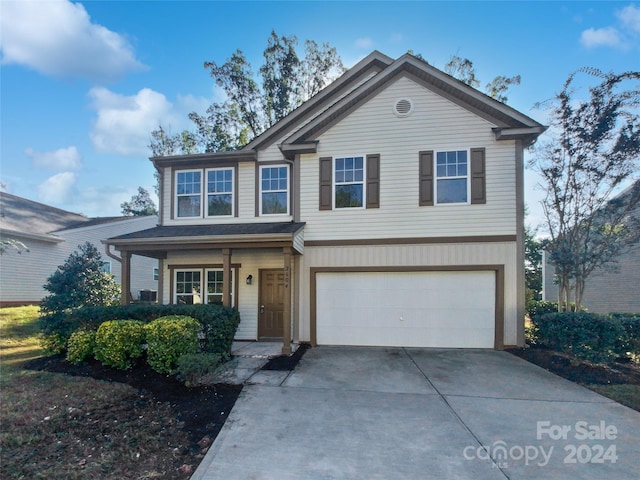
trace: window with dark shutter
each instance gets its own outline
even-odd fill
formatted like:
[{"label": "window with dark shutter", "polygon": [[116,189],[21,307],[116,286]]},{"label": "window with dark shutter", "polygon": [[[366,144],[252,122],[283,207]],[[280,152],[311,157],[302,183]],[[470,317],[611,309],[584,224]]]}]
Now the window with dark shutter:
[{"label": "window with dark shutter", "polygon": [[380,208],[380,154],[371,154],[366,156],[366,176],[367,180],[366,195],[366,208]]},{"label": "window with dark shutter", "polygon": [[332,210],[332,157],[322,157],[319,161],[319,210]]},{"label": "window with dark shutter", "polygon": [[485,149],[483,148],[472,148],[471,151],[470,174],[471,190],[471,204],[486,204],[486,198]]},{"label": "window with dark shutter", "polygon": [[434,151],[423,151],[419,153],[419,206],[434,206],[434,180],[433,167]]}]

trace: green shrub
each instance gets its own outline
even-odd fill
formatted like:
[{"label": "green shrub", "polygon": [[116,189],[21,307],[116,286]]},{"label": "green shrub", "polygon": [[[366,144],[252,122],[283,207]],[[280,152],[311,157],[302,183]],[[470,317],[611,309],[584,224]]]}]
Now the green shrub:
[{"label": "green shrub", "polygon": [[76,364],[81,363],[94,354],[96,339],[96,332],[82,329],[73,333],[70,337],[67,343],[67,350],[66,359],[70,362]]},{"label": "green shrub", "polygon": [[612,314],[611,317],[617,319],[620,323],[626,334],[620,340],[617,346],[617,353],[622,357],[631,357],[636,359],[640,359],[640,314]]},{"label": "green shrub", "polygon": [[605,362],[613,360],[618,354],[622,342],[627,336],[620,320],[612,317],[582,312],[559,312],[533,317],[534,333],[537,343],[555,350],[571,354],[579,358],[597,362]]},{"label": "green shrub", "polygon": [[114,320],[102,323],[97,330],[95,340],[95,358],[103,364],[109,366],[125,370],[130,368],[133,360],[142,356],[143,352],[143,343],[145,338],[144,323],[136,320]]},{"label": "green shrub", "polygon": [[237,310],[217,305],[149,305],[133,304],[102,307],[82,307],[69,312],[46,315],[40,318],[40,327],[45,335],[59,334],[63,337],[65,342],[73,332],[79,329],[96,330],[103,322],[125,318],[148,323],[160,317],[172,315],[183,315],[195,318],[201,324],[201,350],[211,353],[219,353],[224,357],[229,357],[233,340],[240,318]]},{"label": "green shrub", "polygon": [[50,334],[42,334],[40,338],[40,344],[45,353],[49,355],[55,355],[63,353],[65,351],[67,342],[67,337],[61,334],[57,333],[52,333]]},{"label": "green shrub", "polygon": [[183,354],[177,361],[177,377],[180,381],[184,382],[186,386],[198,385],[204,377],[213,373],[222,362],[222,357],[218,354],[208,353]]},{"label": "green shrub", "polygon": [[175,315],[158,318],[145,326],[147,345],[147,362],[157,372],[163,374],[174,374],[177,360],[183,355],[196,353],[198,349],[198,333],[200,329],[200,323],[192,317]]},{"label": "green shrub", "polygon": [[527,304],[527,314],[531,320],[535,318],[535,317],[549,313],[554,313],[558,311],[558,306],[557,302],[538,300],[540,301],[532,301]]}]

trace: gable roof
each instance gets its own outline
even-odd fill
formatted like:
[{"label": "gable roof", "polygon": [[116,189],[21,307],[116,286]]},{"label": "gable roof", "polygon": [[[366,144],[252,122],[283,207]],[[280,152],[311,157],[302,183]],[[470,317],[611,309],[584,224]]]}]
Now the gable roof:
[{"label": "gable roof", "polygon": [[55,234],[63,231],[100,225],[136,218],[119,216],[115,217],[100,217],[90,218],[84,215],[71,212],[54,207],[4,192],[0,192],[0,234],[8,236],[15,236],[48,242],[62,242],[63,238]]},{"label": "gable roof", "polygon": [[410,54],[406,54],[394,61],[379,52],[374,51],[328,87],[277,123],[247,145],[244,149],[262,149],[282,135],[289,134],[279,147],[285,156],[291,160],[296,153],[315,153],[318,136],[358,107],[392,82],[402,76],[408,77],[441,96],[453,102],[496,125],[494,132],[496,140],[521,139],[527,147],[547,128],[545,126],[509,106],[486,95]]},{"label": "gable roof", "polygon": [[392,64],[394,60],[378,51],[373,51],[337,79],[265,131],[253,139],[243,150],[262,149],[280,136],[287,133],[293,127],[309,120],[339,99],[341,94],[345,94],[355,87],[358,83],[364,81],[368,76],[375,75]]},{"label": "gable roof", "polygon": [[54,242],[63,240],[50,233],[88,222],[89,218],[83,215],[66,211],[4,192],[0,192],[0,230],[4,233],[11,233],[25,237]]}]

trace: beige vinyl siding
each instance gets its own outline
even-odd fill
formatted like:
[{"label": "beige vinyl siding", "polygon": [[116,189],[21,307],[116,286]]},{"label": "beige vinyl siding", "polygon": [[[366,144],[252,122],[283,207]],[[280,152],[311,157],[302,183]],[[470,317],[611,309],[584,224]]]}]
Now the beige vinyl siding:
[{"label": "beige vinyl siding", "polygon": [[[231,264],[238,264],[242,266],[237,270],[238,280],[238,290],[236,294],[236,307],[239,312],[241,320],[235,338],[239,340],[257,340],[257,322],[259,295],[259,269],[282,269],[284,264],[282,249],[260,250],[247,249],[232,251]],[[172,283],[170,267],[176,265],[188,265],[198,269],[198,265],[222,264],[221,250],[213,250],[205,252],[169,252],[168,258],[164,262],[164,303],[173,303],[173,296],[170,290]],[[252,285],[246,285],[246,279],[249,274],[253,277]]]},{"label": "beige vinyl siding", "polygon": [[516,242],[495,242],[497,243],[421,245],[394,245],[327,247],[306,247],[304,256],[300,257],[297,273],[300,279],[301,299],[299,305],[300,341],[310,341],[310,304],[307,299],[310,294],[310,267],[373,267],[388,266],[397,268],[422,266],[427,267],[481,265],[504,265],[504,281],[505,285],[504,300],[504,345],[517,345],[517,306],[519,301],[516,289],[517,266],[516,259]]},{"label": "beige vinyl siding", "polygon": [[[259,152],[259,161],[283,161],[283,156],[278,146],[281,144],[296,131],[301,129],[317,117],[323,113],[326,109],[322,109],[318,108],[315,113],[303,122],[295,125],[295,127],[287,131],[279,138],[264,149]],[[341,100],[358,87],[377,74],[376,72],[371,72],[370,74],[365,76],[358,82],[354,84],[351,88],[344,91],[340,95],[333,98],[331,103],[327,105],[327,109]]]},{"label": "beige vinyl siding", "polygon": [[[56,236],[60,237],[63,241],[58,243],[48,243],[27,239],[22,240],[30,250],[19,255],[11,250],[2,255],[2,266],[0,270],[0,301],[13,301],[37,302],[49,293],[42,287],[50,275],[56,271],[57,267],[65,262],[71,253],[77,250],[78,246],[88,241],[94,244],[101,254],[103,260],[111,263],[111,273],[115,275],[117,284],[121,282],[121,264],[106,254],[102,240],[127,233],[154,227],[158,221],[157,217],[140,217],[56,232]],[[153,281],[153,270],[158,264],[157,260],[135,255],[132,257],[131,274],[131,290],[134,300],[138,298],[139,289],[157,290],[157,281]],[[114,251],[115,254],[119,256],[119,252]]]},{"label": "beige vinyl siding", "polygon": [[[307,222],[305,237],[307,241],[336,239],[490,235],[514,235],[516,222],[515,181],[515,142],[495,142],[492,130],[494,125],[430,91],[406,77],[402,77],[321,135],[317,154],[301,155],[301,220]],[[474,147],[486,147],[487,203],[482,205],[444,205],[423,208],[418,205],[418,151],[431,150],[435,151],[469,149]],[[380,153],[380,209],[318,211],[319,157],[341,155],[362,155]],[[397,118],[393,112],[393,107],[398,98],[409,98],[414,101],[414,112],[406,118]]]}]

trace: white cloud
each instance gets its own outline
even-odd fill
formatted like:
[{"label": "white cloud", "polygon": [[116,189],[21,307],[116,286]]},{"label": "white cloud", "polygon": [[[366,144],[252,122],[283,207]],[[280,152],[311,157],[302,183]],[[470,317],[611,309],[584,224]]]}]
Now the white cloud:
[{"label": "white cloud", "polygon": [[372,39],[368,37],[363,37],[365,38],[358,38],[355,43],[358,48],[368,49],[372,48],[374,43]]},{"label": "white cloud", "polygon": [[616,15],[621,22],[624,28],[633,32],[640,33],[640,7],[636,7],[632,4],[615,13]]},{"label": "white cloud", "polygon": [[73,77],[78,76],[101,81],[117,79],[126,72],[142,70],[146,67],[137,60],[132,46],[125,37],[91,21],[90,17],[82,5],[63,0],[43,1],[3,1],[0,19],[0,43],[3,64],[20,64],[31,68],[44,74],[59,77]]},{"label": "white cloud", "polygon": [[582,32],[581,37],[581,43],[588,48],[592,48],[602,46],[617,47],[622,45],[620,34],[618,30],[612,27],[607,27],[598,29],[590,28]]},{"label": "white cloud", "polygon": [[76,174],[71,172],[62,172],[51,177],[46,180],[37,187],[39,200],[44,203],[57,205],[63,204],[73,196],[75,192],[75,186],[77,179]]},{"label": "white cloud", "polygon": [[66,148],[61,148],[51,152],[37,152],[30,147],[25,150],[26,155],[31,159],[33,167],[44,168],[61,171],[78,170],[81,168],[81,157],[76,147],[74,145]]},{"label": "white cloud", "polygon": [[97,115],[90,136],[97,151],[115,153],[127,156],[137,156],[148,157],[150,153],[148,147],[151,131],[157,129],[160,124],[172,133],[179,132],[186,128],[193,128],[187,115],[192,111],[204,112],[211,102],[206,99],[190,95],[178,96],[175,104],[169,101],[164,95],[149,88],[145,88],[130,96],[119,94],[102,87],[90,89],[89,95],[92,99]]}]

